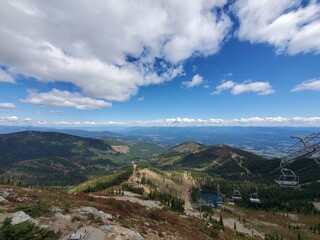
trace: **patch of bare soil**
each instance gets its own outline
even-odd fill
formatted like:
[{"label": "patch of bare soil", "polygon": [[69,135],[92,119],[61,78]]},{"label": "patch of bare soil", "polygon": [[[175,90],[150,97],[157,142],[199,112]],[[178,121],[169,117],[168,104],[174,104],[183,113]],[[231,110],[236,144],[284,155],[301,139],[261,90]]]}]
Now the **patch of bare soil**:
[{"label": "patch of bare soil", "polygon": [[111,148],[112,146],[112,150],[114,150],[116,152],[123,154],[127,154],[129,152],[130,148],[128,146],[118,145],[112,145]]}]

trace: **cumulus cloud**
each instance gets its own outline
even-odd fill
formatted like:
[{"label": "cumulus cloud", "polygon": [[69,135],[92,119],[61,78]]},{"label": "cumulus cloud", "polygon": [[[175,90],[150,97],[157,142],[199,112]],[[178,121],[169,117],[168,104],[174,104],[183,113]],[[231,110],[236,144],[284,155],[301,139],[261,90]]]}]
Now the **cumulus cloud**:
[{"label": "cumulus cloud", "polygon": [[228,80],[229,81],[224,81],[219,85],[217,86],[215,91],[210,94],[213,95],[220,94],[221,92],[225,90],[231,89],[237,84],[232,81]]},{"label": "cumulus cloud", "polygon": [[240,22],[240,26],[237,33],[240,40],[248,40],[253,43],[267,43],[276,47],[278,52],[286,52],[291,55],[310,52],[320,53],[320,3],[316,1],[310,1],[304,6],[301,5],[302,0],[284,0],[280,1],[276,0],[263,0],[259,1],[243,0],[239,0],[233,5],[233,9]]},{"label": "cumulus cloud", "polygon": [[320,91],[320,79],[310,79],[312,80],[308,80],[301,83],[294,87],[291,91],[294,92],[302,91],[307,90],[316,91]]},{"label": "cumulus cloud", "polygon": [[12,103],[0,103],[0,108],[7,108],[11,109],[16,108],[16,105]]},{"label": "cumulus cloud", "polygon": [[228,90],[230,90],[230,93],[234,95],[238,95],[247,92],[253,92],[258,94],[259,95],[266,95],[271,94],[275,92],[269,82],[254,82],[246,81],[242,83],[236,83],[232,81],[228,80],[230,81],[224,81],[219,85],[217,86],[215,91],[210,94],[212,95],[219,94],[223,91]]},{"label": "cumulus cloud", "polygon": [[33,90],[29,90],[29,93],[26,99],[20,100],[25,103],[29,103],[47,106],[71,107],[76,109],[83,110],[94,109],[98,109],[106,107],[111,107],[112,105],[111,103],[101,100],[94,99],[87,97],[82,96],[79,92],[72,93],[67,91],[61,91],[57,89],[53,89],[52,91],[44,93],[39,93]]},{"label": "cumulus cloud", "polygon": [[259,95],[267,95],[271,94],[275,92],[269,82],[243,82],[245,83],[237,84],[235,85],[231,91],[232,94],[236,95],[241,94],[247,92],[253,92],[258,94]]},{"label": "cumulus cloud", "polygon": [[98,0],[93,0],[89,3],[84,0],[66,2],[62,0],[44,2],[39,0],[31,1],[17,1],[5,0],[0,2],[0,63],[7,66],[9,74],[15,76],[20,74],[32,77],[43,82],[54,82],[58,81],[69,82],[77,86],[85,96],[92,98],[100,98],[110,101],[125,101],[137,94],[139,87],[169,81],[183,73],[183,61],[194,55],[208,56],[217,52],[233,24],[223,9],[228,0],[190,0],[187,5],[184,0],[170,1],[166,0],[154,1],[133,1],[129,0],[106,2]]},{"label": "cumulus cloud", "polygon": [[0,68],[0,82],[4,82],[13,83],[15,82],[15,79],[9,74],[4,70]]},{"label": "cumulus cloud", "polygon": [[194,76],[191,81],[186,81],[182,82],[182,85],[187,88],[191,88],[201,85],[203,82],[203,77],[201,75],[198,74],[194,75]]},{"label": "cumulus cloud", "polygon": [[10,117],[5,117],[4,119],[8,120],[9,121],[17,121],[18,119],[18,117],[16,116],[12,116]]}]

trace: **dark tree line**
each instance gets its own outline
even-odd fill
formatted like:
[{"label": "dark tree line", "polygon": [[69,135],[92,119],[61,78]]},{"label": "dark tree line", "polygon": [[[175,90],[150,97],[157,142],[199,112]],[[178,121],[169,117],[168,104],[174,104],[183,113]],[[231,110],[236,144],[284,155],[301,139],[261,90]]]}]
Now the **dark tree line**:
[{"label": "dark tree line", "polygon": [[148,198],[149,199],[153,200],[157,200],[166,205],[170,207],[171,210],[176,211],[182,212],[184,211],[184,207],[185,201],[181,198],[174,196],[173,194],[169,192],[161,191],[154,190],[149,193]]}]

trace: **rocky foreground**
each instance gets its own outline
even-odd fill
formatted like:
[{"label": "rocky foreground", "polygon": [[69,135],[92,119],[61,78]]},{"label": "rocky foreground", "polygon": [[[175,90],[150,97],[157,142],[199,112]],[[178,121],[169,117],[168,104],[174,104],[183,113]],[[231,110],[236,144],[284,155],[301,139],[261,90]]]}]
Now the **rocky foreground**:
[{"label": "rocky foreground", "polygon": [[[212,239],[210,233],[218,237],[219,232],[211,226],[207,226],[204,222],[196,217],[188,216],[184,214],[173,212],[154,201],[139,199],[136,195],[128,193],[128,196],[103,197],[83,193],[74,195],[63,192],[51,191],[27,188],[0,186],[0,225],[6,218],[10,218],[13,225],[27,221],[31,222],[44,229],[51,231],[54,235],[54,239],[66,240],[71,237],[86,233],[86,240],[105,240],[103,239],[117,240],[168,239]],[[226,233],[222,233],[218,239],[226,239]]]}]

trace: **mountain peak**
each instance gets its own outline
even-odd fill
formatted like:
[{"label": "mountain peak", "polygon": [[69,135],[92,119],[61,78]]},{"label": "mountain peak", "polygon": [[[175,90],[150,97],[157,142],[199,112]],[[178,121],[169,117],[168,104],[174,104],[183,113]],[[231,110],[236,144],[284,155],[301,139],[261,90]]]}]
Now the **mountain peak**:
[{"label": "mountain peak", "polygon": [[195,142],[185,142],[169,150],[170,151],[172,151],[180,153],[192,153],[196,152],[205,147],[206,147],[205,145]]}]

